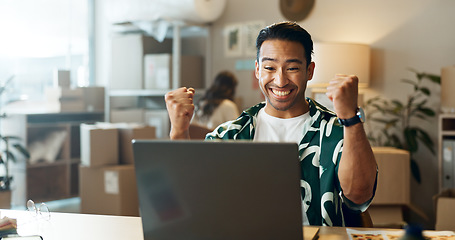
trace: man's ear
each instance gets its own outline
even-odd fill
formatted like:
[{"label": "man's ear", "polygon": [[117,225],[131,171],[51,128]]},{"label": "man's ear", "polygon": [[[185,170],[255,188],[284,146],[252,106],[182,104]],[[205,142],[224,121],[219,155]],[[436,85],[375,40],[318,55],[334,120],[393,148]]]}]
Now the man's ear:
[{"label": "man's ear", "polygon": [[258,80],[259,80],[259,65],[257,60],[255,60],[255,75]]},{"label": "man's ear", "polygon": [[313,62],[311,62],[307,68],[307,80],[310,81],[313,77],[315,67],[315,63]]}]

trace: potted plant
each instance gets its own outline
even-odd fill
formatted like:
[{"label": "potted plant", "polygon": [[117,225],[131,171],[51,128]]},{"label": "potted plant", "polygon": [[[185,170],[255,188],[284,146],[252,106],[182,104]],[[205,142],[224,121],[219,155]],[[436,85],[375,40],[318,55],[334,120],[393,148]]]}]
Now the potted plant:
[{"label": "potted plant", "polygon": [[4,136],[0,135],[1,143],[3,147],[2,151],[0,154],[0,165],[3,165],[4,169],[4,176],[0,176],[0,208],[10,208],[11,192],[11,185],[12,177],[10,173],[10,161],[16,162],[16,158],[11,149],[12,148],[16,149],[20,153],[27,158],[29,158],[29,154],[27,150],[17,141],[21,140],[17,137],[11,136]]},{"label": "potted plant", "polygon": [[[5,136],[2,134],[0,134],[0,163],[4,168],[4,175],[0,177],[0,209],[10,208],[11,204],[11,184],[12,178],[10,170],[10,166],[11,162],[16,162],[16,153],[19,153],[28,158],[30,157],[29,152],[20,143],[20,138],[13,136]],[[1,97],[5,90],[7,85],[13,78],[12,75],[0,88],[0,101]],[[6,114],[2,113],[0,116],[0,120],[6,117]],[[0,107],[2,103],[0,102]]]},{"label": "potted plant", "polygon": [[429,121],[436,116],[436,112],[428,106],[428,101],[431,96],[431,91],[424,83],[436,84],[440,85],[440,76],[417,71],[413,69],[409,70],[415,73],[416,79],[412,80],[407,79],[403,79],[402,82],[413,86],[413,90],[407,97],[406,101],[402,101],[395,99],[389,100],[378,96],[370,99],[365,103],[365,109],[369,115],[369,121],[377,123],[380,127],[368,132],[368,137],[373,146],[389,146],[407,150],[411,153],[411,173],[419,184],[421,180],[419,168],[415,159],[415,155],[421,144],[431,151],[432,154],[436,154],[435,146],[427,131],[416,123],[416,119]]}]

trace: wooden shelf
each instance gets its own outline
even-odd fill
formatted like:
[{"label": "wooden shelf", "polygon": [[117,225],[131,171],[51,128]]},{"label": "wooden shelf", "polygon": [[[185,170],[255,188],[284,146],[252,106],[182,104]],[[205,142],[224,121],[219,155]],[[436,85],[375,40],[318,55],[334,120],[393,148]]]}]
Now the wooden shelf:
[{"label": "wooden shelf", "polygon": [[[444,149],[444,144],[452,144],[445,141],[455,141],[455,114],[441,114],[439,115],[438,143],[438,154],[439,186],[439,191],[443,190],[443,189],[452,184],[455,185],[455,174],[448,174],[450,173],[454,173],[455,163],[455,156],[450,154],[455,154],[455,145],[452,151],[453,153],[450,152],[451,147]],[[449,158],[444,160],[444,155],[446,155],[449,154]]]},{"label": "wooden shelf", "polygon": [[[80,123],[92,123],[104,121],[104,112],[79,112],[77,113],[43,113],[21,114],[11,114],[2,121],[2,129],[6,135],[16,136],[22,139],[24,145],[30,151],[31,157],[37,160],[34,164],[24,160],[25,178],[21,183],[20,177],[14,177],[15,184],[20,188],[25,189],[25,196],[19,196],[24,205],[27,199],[32,199],[36,202],[63,199],[78,196],[78,190],[79,174],[78,169],[80,161]],[[55,153],[55,158],[47,161],[39,160],[42,159],[49,159],[49,156],[40,156],[38,152],[31,151],[30,146],[37,143],[41,143],[43,148],[50,148],[43,151],[47,153],[51,148]],[[63,137],[58,140],[49,134],[57,132],[61,133]],[[53,145],[53,149],[48,146]]]},{"label": "wooden shelf", "polygon": [[31,164],[27,164],[27,169],[38,168],[47,167],[63,165],[67,165],[69,163],[64,159],[59,159],[54,162],[50,163],[46,162],[42,162]]},{"label": "wooden shelf", "polygon": [[446,136],[455,136],[455,130],[450,130],[452,131],[442,131],[441,134],[443,137]]}]

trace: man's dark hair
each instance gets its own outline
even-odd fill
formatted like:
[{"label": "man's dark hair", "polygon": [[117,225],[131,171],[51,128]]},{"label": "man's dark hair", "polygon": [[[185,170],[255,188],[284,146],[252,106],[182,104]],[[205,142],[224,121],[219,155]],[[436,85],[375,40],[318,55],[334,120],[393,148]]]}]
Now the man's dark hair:
[{"label": "man's dark hair", "polygon": [[260,49],[264,41],[269,40],[282,40],[296,42],[301,43],[304,49],[307,66],[311,63],[312,56],[313,50],[313,42],[309,33],[299,25],[294,22],[285,21],[285,22],[276,23],[268,26],[264,28],[260,31],[256,40],[257,56],[257,61],[259,61],[259,55]]}]

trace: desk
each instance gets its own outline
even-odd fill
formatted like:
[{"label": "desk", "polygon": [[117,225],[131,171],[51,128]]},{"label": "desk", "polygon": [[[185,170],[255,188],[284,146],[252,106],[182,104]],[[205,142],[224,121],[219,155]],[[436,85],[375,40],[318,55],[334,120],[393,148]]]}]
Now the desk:
[{"label": "desk", "polygon": [[142,223],[140,217],[113,216],[103,215],[80,214],[68,213],[57,213],[51,212],[50,220],[38,219],[33,219],[29,212],[16,210],[0,210],[0,217],[6,216],[12,218],[17,218],[18,232],[21,235],[29,235],[38,234],[43,236],[44,240],[100,240],[104,239],[119,240],[143,240]]},{"label": "desk", "polygon": [[[118,240],[143,240],[142,222],[140,217],[113,216],[103,215],[65,213],[51,213],[50,221],[33,219],[29,212],[17,210],[0,210],[0,217],[5,217],[16,218],[18,222],[18,233],[22,235],[28,235],[39,234],[43,236],[44,240],[99,240],[103,239]],[[349,239],[346,232],[346,228],[340,227],[304,227],[304,233],[306,228],[312,228],[310,229],[320,228],[319,235],[319,240],[345,240]],[[311,240],[311,236],[303,238],[305,240]]]}]

